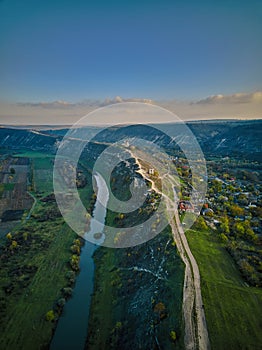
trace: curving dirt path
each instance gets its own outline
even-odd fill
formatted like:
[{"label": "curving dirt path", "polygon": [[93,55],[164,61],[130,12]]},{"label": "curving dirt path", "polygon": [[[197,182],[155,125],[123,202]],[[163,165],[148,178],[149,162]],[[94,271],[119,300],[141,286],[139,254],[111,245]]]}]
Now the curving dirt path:
[{"label": "curving dirt path", "polygon": [[[183,300],[184,317],[185,323],[185,343],[186,349],[202,349],[200,350],[210,349],[210,346],[206,321],[201,292],[200,275],[197,263],[189,247],[184,231],[180,222],[177,210],[175,210],[175,227],[171,226],[176,243],[179,235],[182,245],[183,253],[185,253],[187,262],[186,267]],[[191,318],[191,325],[187,326],[188,319]],[[194,313],[196,317],[196,321],[194,321]],[[195,336],[190,334],[194,331]],[[185,306],[188,303],[190,307]]]}]

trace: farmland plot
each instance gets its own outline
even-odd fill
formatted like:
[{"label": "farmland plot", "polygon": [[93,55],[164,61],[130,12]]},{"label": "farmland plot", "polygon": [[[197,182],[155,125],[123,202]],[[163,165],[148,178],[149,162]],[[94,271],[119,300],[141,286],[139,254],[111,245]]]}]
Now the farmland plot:
[{"label": "farmland plot", "polygon": [[2,181],[1,185],[2,189],[2,192],[0,200],[0,217],[2,217],[3,213],[8,210],[21,210],[30,209],[32,205],[32,199],[27,192],[28,180],[29,168],[29,164],[27,159],[22,159],[14,158],[9,162],[8,166],[2,174]]},{"label": "farmland plot", "polygon": [[43,156],[44,157],[38,158],[34,158],[33,161],[33,171],[34,181],[35,191],[41,193],[48,193],[53,191],[53,163],[52,158]]}]

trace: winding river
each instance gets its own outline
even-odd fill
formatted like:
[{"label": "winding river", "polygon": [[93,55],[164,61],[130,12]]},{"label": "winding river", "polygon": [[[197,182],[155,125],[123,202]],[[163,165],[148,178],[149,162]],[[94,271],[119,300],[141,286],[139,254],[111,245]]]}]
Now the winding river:
[{"label": "winding river", "polygon": [[[58,322],[50,347],[51,350],[80,350],[84,349],[87,335],[89,314],[91,300],[91,296],[93,291],[94,273],[94,262],[92,257],[94,252],[98,246],[86,240],[81,252],[80,263],[80,272],[77,277],[75,286],[73,292],[73,296],[66,303],[64,307],[63,312]],[[105,181],[100,174],[96,174],[95,177],[98,189],[98,197],[102,203],[97,200],[94,209],[90,224],[90,230],[86,233],[86,237],[94,237],[95,234],[103,232],[104,225],[106,214],[106,206],[109,194]],[[98,242],[100,244],[103,239],[103,235]]]}]

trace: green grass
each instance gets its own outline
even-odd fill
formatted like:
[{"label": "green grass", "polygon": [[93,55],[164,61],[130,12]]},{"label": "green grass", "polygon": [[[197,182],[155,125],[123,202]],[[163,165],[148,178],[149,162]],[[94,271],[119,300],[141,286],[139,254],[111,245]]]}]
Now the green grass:
[{"label": "green grass", "polygon": [[[111,331],[114,326],[113,314],[114,306],[117,302],[112,297],[114,294],[113,289],[114,289],[111,283],[111,271],[116,267],[116,257],[113,249],[102,247],[95,253],[95,260],[96,268],[95,272],[94,293],[92,299],[89,322],[89,336],[92,332],[92,341],[88,343],[88,349],[95,349],[106,350],[107,348],[106,340]],[[99,327],[99,337],[94,333]]]},{"label": "green grass", "polygon": [[53,191],[53,168],[52,157],[43,155],[42,157],[34,157],[32,160],[33,166],[33,170],[34,188],[36,192],[42,192],[44,195]]},{"label": "green grass", "polygon": [[202,293],[211,345],[211,349],[257,349],[261,348],[262,340],[262,320],[261,316],[262,308],[262,290],[257,288],[247,287],[229,254],[218,240],[215,233],[207,232],[199,232],[191,230],[186,233],[191,250],[197,261],[200,269],[201,279]]},{"label": "green grass", "polygon": [[14,154],[13,153],[13,157],[24,157],[33,159],[34,158],[50,158],[54,157],[54,155],[49,153],[40,152],[34,151],[25,151],[27,150]]},{"label": "green grass", "polygon": [[53,166],[52,161],[53,158],[49,157],[36,157],[34,158],[33,159],[33,163],[35,168],[38,169],[42,169],[47,170],[51,168],[52,170]]},{"label": "green grass", "polygon": [[4,190],[7,191],[12,191],[14,188],[15,184],[13,183],[7,183],[3,184],[4,186]]},{"label": "green grass", "polygon": [[[49,343],[52,333],[53,324],[45,320],[45,315],[48,310],[52,309],[54,303],[61,295],[60,289],[66,285],[66,281],[65,274],[68,269],[68,261],[71,254],[69,249],[76,235],[65,225],[55,228],[50,223],[45,225],[45,230],[53,230],[54,239],[47,251],[35,253],[34,255],[28,254],[18,256],[17,259],[13,259],[19,266],[27,264],[31,264],[39,268],[33,277],[31,282],[27,288],[18,290],[18,294],[10,294],[8,302],[4,322],[1,326],[0,349],[12,350],[16,348],[25,349],[37,349],[47,345]],[[2,283],[5,278],[1,278]]]},{"label": "green grass", "polygon": [[0,184],[0,198],[2,198],[3,192],[6,191],[12,191],[14,188],[15,184],[13,183],[3,183],[5,184]]},{"label": "green grass", "polygon": [[41,192],[44,195],[49,193],[53,191],[53,162],[55,155],[48,153],[32,151],[26,151],[20,150],[22,151],[12,156],[15,157],[26,157],[32,159],[33,179],[35,188],[33,189],[37,192]]}]

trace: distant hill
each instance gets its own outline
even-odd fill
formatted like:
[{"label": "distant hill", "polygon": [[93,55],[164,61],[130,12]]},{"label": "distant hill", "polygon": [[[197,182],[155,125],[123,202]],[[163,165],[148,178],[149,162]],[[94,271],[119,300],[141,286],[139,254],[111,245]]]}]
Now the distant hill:
[{"label": "distant hill", "polygon": [[189,127],[196,136],[200,144],[204,154],[208,155],[213,154],[224,156],[247,157],[250,159],[262,161],[262,145],[261,141],[262,133],[262,120],[257,120],[253,121],[230,121],[204,122],[188,123]]},{"label": "distant hill", "polygon": [[20,129],[0,127],[0,147],[12,149],[16,150],[20,149],[24,149],[41,151],[56,152],[56,142],[60,137],[43,133],[38,131],[32,130],[24,130]]},{"label": "distant hill", "polygon": [[[261,144],[262,126],[262,120],[244,121],[221,120],[215,121],[205,121],[187,122],[188,126],[196,137],[202,149],[203,153],[207,156],[213,155],[224,156],[231,156],[245,158],[262,161],[262,148]],[[20,149],[18,148],[56,152],[57,141],[60,141],[67,131],[67,129],[54,129],[38,131],[31,129],[25,130],[1,127],[0,130],[0,147],[6,147],[12,149]],[[149,128],[144,125],[138,125],[125,128],[115,127],[104,130],[94,138],[101,142],[113,142],[117,139],[137,136],[143,138],[145,134],[147,139],[163,145],[167,147],[173,146],[172,141],[162,134],[156,129]],[[163,127],[175,130],[178,137],[183,138],[181,124],[178,123],[174,124],[169,124]],[[82,135],[97,133],[98,128],[94,128],[90,130],[84,129]],[[182,142],[187,143],[191,142],[190,138],[184,138]]]}]

